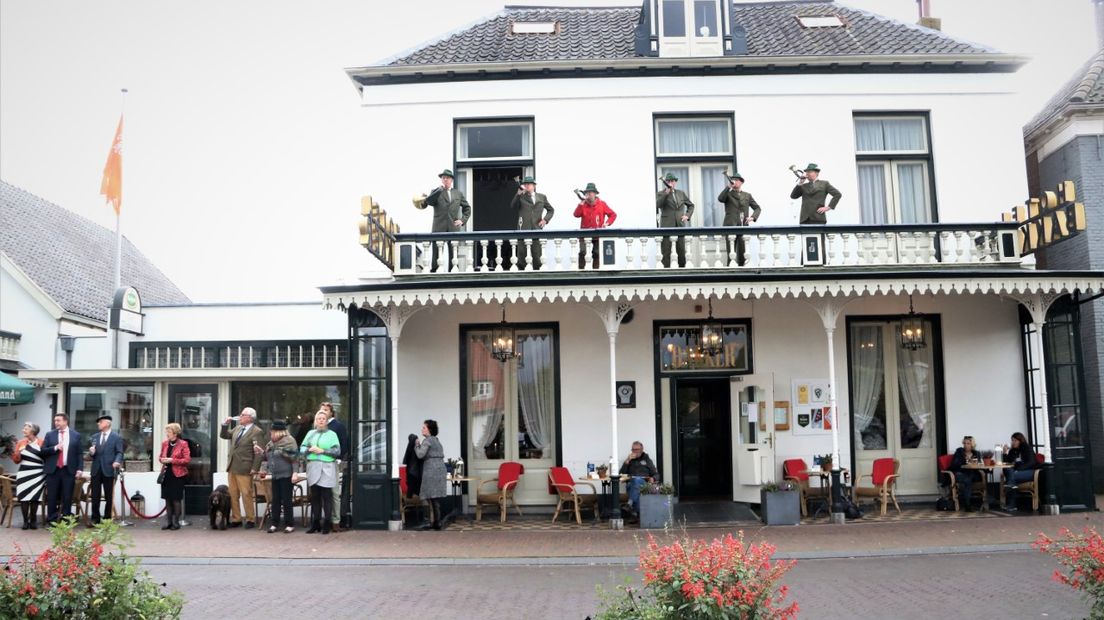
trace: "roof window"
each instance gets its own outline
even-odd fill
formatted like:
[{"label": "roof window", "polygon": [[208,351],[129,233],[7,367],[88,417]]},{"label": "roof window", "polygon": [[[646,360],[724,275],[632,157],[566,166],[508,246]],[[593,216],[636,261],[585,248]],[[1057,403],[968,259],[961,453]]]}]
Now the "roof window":
[{"label": "roof window", "polygon": [[837,15],[830,15],[828,16],[797,16],[799,23],[805,28],[822,28],[841,27],[845,25],[842,19]]},{"label": "roof window", "polygon": [[555,34],[559,32],[559,23],[555,21],[547,21],[535,22],[511,22],[510,29],[511,34]]}]

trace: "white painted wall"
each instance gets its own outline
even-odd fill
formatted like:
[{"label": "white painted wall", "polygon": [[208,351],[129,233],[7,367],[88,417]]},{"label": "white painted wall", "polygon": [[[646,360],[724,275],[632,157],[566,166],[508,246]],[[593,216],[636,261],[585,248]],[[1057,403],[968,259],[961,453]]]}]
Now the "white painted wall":
[{"label": "white painted wall", "polygon": [[[606,201],[619,213],[618,227],[654,227],[655,174],[652,113],[734,112],[738,169],[747,179],[746,187],[763,207],[762,225],[784,225],[796,223],[796,208],[788,196],[795,180],[786,167],[813,161],[845,196],[830,221],[839,224],[859,222],[853,124],[855,111],[930,111],[937,200],[941,222],[998,221],[1002,211],[1026,198],[1026,177],[1022,163],[1022,136],[1019,123],[1007,113],[1012,94],[1004,74],[958,75],[842,75],[561,79],[477,83],[376,86],[364,89],[364,121],[369,130],[400,125],[407,128],[408,139],[378,148],[370,144],[363,193],[373,195],[406,232],[429,231],[430,215],[410,207],[410,195],[433,188],[440,168],[453,166],[453,118],[535,116],[535,162],[538,185],[558,211],[549,229],[578,228],[571,213],[577,201],[570,190],[594,180]],[[1002,183],[995,185],[976,181],[987,170],[1002,170]]]},{"label": "white painted wall", "polygon": [[143,337],[125,336],[127,341],[194,341],[251,340],[343,339],[347,337],[345,315],[339,312],[324,310],[320,303],[285,303],[281,304],[205,304],[199,305],[143,308],[146,314]]},{"label": "white painted wall", "polygon": [[40,303],[18,283],[6,269],[0,269],[0,330],[21,334],[19,349],[20,361],[33,368],[53,368],[58,347],[58,323]]}]

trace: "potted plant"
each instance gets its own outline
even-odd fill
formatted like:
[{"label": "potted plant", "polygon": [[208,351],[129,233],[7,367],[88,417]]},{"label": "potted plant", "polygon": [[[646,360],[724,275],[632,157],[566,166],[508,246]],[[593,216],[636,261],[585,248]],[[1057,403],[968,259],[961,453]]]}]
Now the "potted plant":
[{"label": "potted plant", "polygon": [[771,482],[762,486],[760,495],[761,519],[766,525],[796,525],[800,523],[800,492],[792,482],[784,481],[780,483]]},{"label": "potted plant", "polygon": [[669,484],[661,484],[657,482],[648,482],[641,488],[640,505],[640,528],[663,528],[673,523],[673,487]]},{"label": "potted plant", "polygon": [[822,471],[829,472],[832,470],[833,460],[833,455],[830,453],[819,456],[815,459],[819,461]]}]

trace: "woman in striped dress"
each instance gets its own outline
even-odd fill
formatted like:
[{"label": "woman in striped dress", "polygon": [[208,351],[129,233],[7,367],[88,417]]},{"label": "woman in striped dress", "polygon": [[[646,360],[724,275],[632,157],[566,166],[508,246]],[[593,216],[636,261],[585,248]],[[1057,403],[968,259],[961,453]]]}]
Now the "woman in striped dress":
[{"label": "woman in striped dress", "polygon": [[36,515],[44,486],[43,460],[39,451],[43,443],[43,439],[37,438],[41,428],[36,424],[28,422],[23,425],[24,438],[18,441],[11,458],[13,462],[18,464],[16,496],[20,504],[23,517],[23,524],[22,529],[37,529],[36,520]]}]

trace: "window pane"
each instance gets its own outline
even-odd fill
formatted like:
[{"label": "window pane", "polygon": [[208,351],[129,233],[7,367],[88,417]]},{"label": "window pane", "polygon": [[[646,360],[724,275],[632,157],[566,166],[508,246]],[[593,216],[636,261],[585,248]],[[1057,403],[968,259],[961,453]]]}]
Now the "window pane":
[{"label": "window pane", "polygon": [[709,371],[718,369],[739,370],[747,370],[749,366],[747,346],[748,341],[746,325],[724,324],[722,331],[722,351],[716,355],[705,355],[701,350],[701,330],[699,326],[670,327],[660,328],[660,345],[661,371],[665,373],[701,371]]},{"label": "window pane", "polygon": [[388,448],[387,433],[387,424],[384,420],[377,422],[358,423],[355,440],[357,448],[356,457],[358,461],[358,468],[360,472],[366,472],[383,473],[387,471]]},{"label": "window pane", "polygon": [[695,36],[700,37],[715,37],[719,36],[719,31],[717,21],[717,8],[718,4],[716,0],[695,0],[694,4],[695,22]]},{"label": "window pane", "polygon": [[662,4],[663,32],[663,36],[668,37],[686,37],[685,24],[685,12],[683,0],[664,0]]},{"label": "window pane", "polygon": [[887,213],[885,179],[885,168],[882,163],[876,164],[862,164],[858,165],[861,221],[864,224],[885,224],[887,220]]},{"label": "window pane", "polygon": [[[905,449],[931,447],[934,415],[934,377],[932,361],[932,346],[926,346],[916,350],[909,350],[899,346],[896,351],[900,402],[900,446]],[[932,334],[930,322],[924,321],[924,329],[928,334]],[[899,332],[900,324],[895,322],[893,329]]]},{"label": "window pane", "polygon": [[265,384],[233,384],[232,389],[232,410],[235,415],[244,407],[252,407],[256,410],[258,423],[266,429],[270,429],[272,420],[285,420],[288,424],[288,431],[299,444],[313,425],[313,417],[322,402],[332,402],[336,418],[348,424],[347,400],[346,396],[347,388],[346,384]]},{"label": "window pane", "polygon": [[853,388],[855,401],[853,405],[855,440],[864,450],[883,450],[887,448],[887,430],[884,394],[884,385],[883,342],[881,325],[853,325],[851,331],[851,381]]},{"label": "window pane", "polygon": [[491,357],[491,337],[489,332],[474,332],[469,334],[467,343],[468,391],[467,413],[473,452],[479,457],[495,460],[505,458],[505,386],[504,377],[505,365]]},{"label": "window pane", "polygon": [[728,120],[690,120],[674,121],[662,120],[657,122],[658,134],[658,150],[660,155],[699,154],[714,154],[727,155],[732,153],[731,136]]},{"label": "window pane", "polygon": [[1052,410],[1052,421],[1055,425],[1052,433],[1052,437],[1056,448],[1081,447],[1083,444],[1078,415],[1079,407],[1057,407]]},{"label": "window pane", "polygon": [[[90,386],[86,387],[73,387],[70,392],[69,403],[71,414],[70,425],[83,436],[82,454],[88,459],[87,450],[94,435],[98,433],[97,418],[104,414],[112,416],[112,429],[118,432],[124,443],[124,456],[126,469],[133,472],[152,471],[153,445],[153,386]],[[47,429],[42,429],[42,437]]]},{"label": "window pane", "polygon": [[886,119],[856,118],[855,123],[856,147],[857,152],[927,151],[923,117],[914,118]]},{"label": "window pane", "polygon": [[724,176],[726,166],[701,166],[701,187],[699,193],[701,200],[694,203],[702,206],[695,209],[694,217],[697,221],[700,211],[700,224],[694,224],[708,227],[721,226],[724,219],[724,206],[715,200],[715,196],[727,185]]},{"label": "window pane", "polygon": [[518,335],[519,356],[517,364],[518,400],[520,414],[518,420],[518,454],[520,459],[553,458],[554,434],[556,367],[551,335],[546,331]]},{"label": "window pane", "polygon": [[388,337],[375,337],[357,340],[358,352],[358,360],[357,377],[364,378],[386,377],[388,358]]},{"label": "window pane", "polygon": [[932,219],[927,199],[927,183],[926,166],[919,163],[911,163],[909,164],[896,164],[896,169],[898,185],[898,202],[901,218],[901,223],[928,223]]},{"label": "window pane", "polygon": [[462,160],[471,159],[500,158],[531,158],[531,124],[519,124],[476,125],[459,127],[457,139],[457,158]]}]

